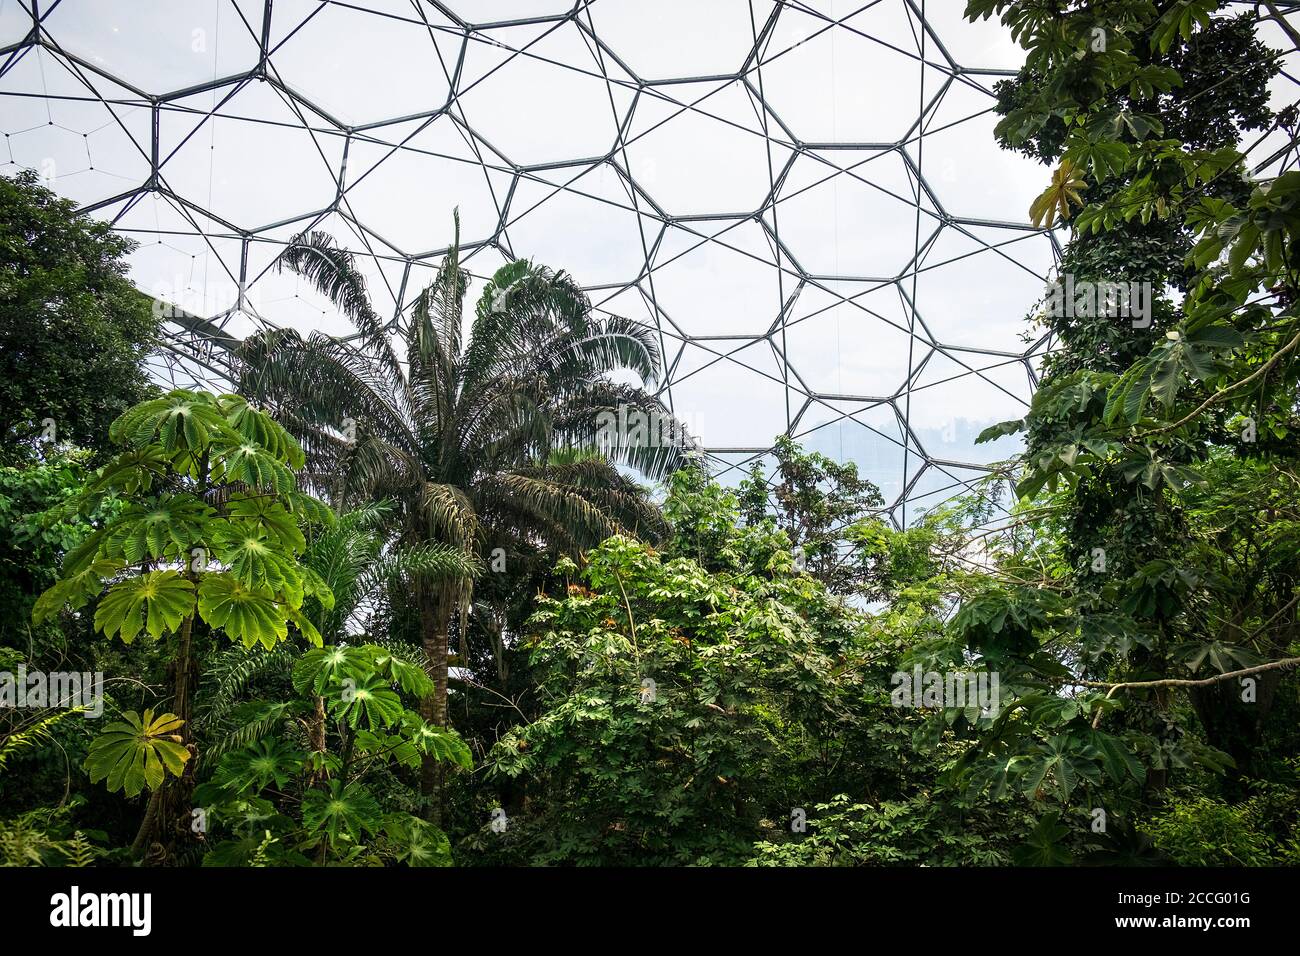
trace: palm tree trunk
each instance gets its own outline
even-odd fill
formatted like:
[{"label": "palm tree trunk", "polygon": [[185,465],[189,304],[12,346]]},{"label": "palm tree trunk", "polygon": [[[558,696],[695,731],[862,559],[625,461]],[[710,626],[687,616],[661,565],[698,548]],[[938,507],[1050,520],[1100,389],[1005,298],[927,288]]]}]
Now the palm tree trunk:
[{"label": "palm tree trunk", "polygon": [[[436,585],[424,585],[419,588],[419,601],[423,647],[427,660],[427,667],[434,684],[434,692],[421,701],[421,716],[430,723],[440,727],[448,727],[448,629],[453,595],[448,587]],[[425,755],[422,760],[421,773],[421,793],[426,803],[425,818],[436,826],[441,824],[444,785],[445,781],[441,763],[432,755]]]}]

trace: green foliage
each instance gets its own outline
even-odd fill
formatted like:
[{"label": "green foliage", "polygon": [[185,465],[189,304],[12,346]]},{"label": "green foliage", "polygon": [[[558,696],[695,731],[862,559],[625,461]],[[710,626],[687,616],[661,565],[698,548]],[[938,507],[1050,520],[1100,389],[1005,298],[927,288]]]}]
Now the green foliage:
[{"label": "green foliage", "polygon": [[844,528],[864,519],[885,504],[877,486],[859,476],[854,462],[841,464],[818,453],[805,452],[787,436],[777,436],[773,452],[777,464],[770,489],[761,466],[756,466],[751,476],[742,482],[739,494],[743,516],[752,525],[759,525],[771,515],[777,527],[785,532],[793,546],[797,565],[827,586],[833,593],[851,593],[863,586],[863,567],[845,559]]},{"label": "green foliage", "polygon": [[123,714],[123,721],[109,724],[93,742],[85,766],[93,783],[104,780],[109,791],[123,790],[128,797],[135,796],[145,788],[154,789],[161,785],[166,774],[180,776],[191,755],[183,745],[178,731],[184,722],[174,714],[166,713],[155,716],[153,709],[146,709],[143,716],[133,710]]},{"label": "green foliage", "polygon": [[[766,816],[793,804],[773,781],[793,781],[829,756],[831,726],[841,731],[863,677],[854,662],[860,651],[853,634],[864,622],[810,577],[791,574],[789,553],[783,549],[784,564],[771,568],[769,534],[734,528],[727,552],[739,569],[712,573],[691,557],[668,555],[623,537],[613,537],[588,553],[586,565],[560,598],[542,598],[529,625],[529,644],[543,706],[537,719],[506,733],[491,754],[491,774],[523,781],[535,792],[528,820],[512,826],[518,851],[537,863],[735,863],[745,860]],[[725,510],[735,504],[688,473],[677,476],[667,513],[684,516],[693,533],[720,526],[700,513],[706,501]]]},{"label": "green foliage", "polygon": [[[1063,177],[1074,176],[1079,203],[1059,272],[1080,281],[1151,282],[1149,324],[1105,314],[1036,316],[1060,342],[1025,418],[986,430],[981,441],[1023,430],[1028,448],[998,479],[1012,478],[1021,501],[1010,517],[1015,532],[982,536],[982,559],[990,574],[953,616],[947,635],[959,652],[991,655],[1002,672],[1003,710],[945,778],[997,797],[1020,791],[1042,805],[1038,826],[1017,853],[1019,862],[1054,865],[1072,858],[1062,829],[1082,800],[1124,808],[1141,830],[1175,776],[1222,777],[1228,790],[1246,786],[1280,678],[1260,674],[1264,695],[1245,704],[1239,687],[1212,677],[1296,653],[1292,617],[1299,566],[1291,510],[1277,507],[1276,488],[1292,472],[1297,283],[1295,203],[1300,177],[1291,172],[1257,183],[1246,177],[1238,130],[1293,124],[1295,116],[1272,116],[1265,88],[1279,64],[1255,37],[1255,16],[1221,17],[1216,0],[1184,0],[1170,4],[1106,2],[1052,8],[1018,0],[974,0],[967,17],[998,16],[1027,51],[1026,65],[1014,82],[998,86],[1001,143],[1058,167],[1052,185],[1035,206],[1047,224],[1070,210]],[[1161,824],[1165,850],[1178,846],[1176,812]],[[1114,861],[1138,851],[1135,838],[1104,850]],[[1212,683],[1185,687],[1193,676]]]},{"label": "green foliage", "polygon": [[1296,863],[1300,849],[1300,824],[1292,817],[1292,830],[1285,845],[1280,846],[1264,826],[1266,809],[1264,800],[1257,798],[1235,805],[1207,794],[1173,801],[1170,807],[1142,826],[1142,830],[1153,838],[1155,844],[1178,864],[1185,866],[1264,866]]},{"label": "green foliage", "polygon": [[[461,266],[459,240],[447,251],[434,281],[419,294],[397,348],[389,330],[369,301],[364,279],[350,254],[322,233],[297,236],[280,260],[328,296],[359,332],[351,341],[282,329],[253,336],[240,347],[241,391],[279,411],[342,503],[363,509],[385,501],[390,541],[377,580],[390,592],[404,637],[419,637],[433,678],[423,709],[438,725],[447,723],[451,632],[458,631],[465,651],[474,582],[493,551],[516,574],[524,556],[540,546],[575,555],[613,533],[659,534],[664,525],[646,490],[618,470],[616,460],[660,477],[678,463],[683,449],[676,444],[614,442],[597,449],[598,420],[627,408],[672,418],[651,392],[616,380],[628,371],[652,386],[660,369],[659,345],[653,330],[641,323],[598,314],[573,277],[526,261],[509,262],[488,280],[464,329],[469,276]],[[393,708],[363,687],[361,700],[348,708],[349,719],[380,726],[395,717]],[[359,600],[377,581],[355,570],[339,577]],[[430,766],[423,785],[430,802],[438,777]],[[320,550],[343,554],[350,547],[343,538]],[[317,618],[336,630],[342,619]]]},{"label": "green foliage", "polygon": [[[470,770],[471,752],[455,732],[431,725],[406,705],[410,699],[426,696],[431,682],[422,669],[390,649],[374,644],[324,646],[301,653],[282,677],[289,700],[276,703],[249,701],[231,711],[230,720],[237,726],[255,726],[255,732],[234,735],[229,746],[214,751],[215,769],[194,795],[207,809],[212,827],[205,865],[251,865],[260,858],[266,865],[370,864],[445,865],[450,862],[450,844],[441,829],[405,812],[385,812],[376,787],[392,784],[397,773],[418,770],[424,758]],[[306,750],[295,730],[300,725],[308,728]],[[245,683],[247,676],[238,676],[234,689]]]},{"label": "green foliage", "polygon": [[0,177],[0,450],[8,465],[27,457],[41,444],[48,446],[46,419],[54,425],[53,441],[104,452],[109,422],[154,391],[144,370],[143,360],[157,345],[160,324],[148,300],[127,281],[125,257],[135,244],[112,231],[108,223],[77,215],[75,204],[40,186],[35,173],[25,171],[14,177]]},{"label": "green foliage", "polygon": [[1072,857],[1062,843],[1069,833],[1067,827],[1060,821],[1059,816],[1054,810],[1045,814],[1030,833],[1024,843],[1017,848],[1013,855],[1015,862],[1021,866],[1044,867],[1065,865],[1072,862]]},{"label": "green foliage", "polygon": [[[198,610],[205,622],[224,631],[231,639],[240,641],[248,649],[259,643],[268,649],[287,636],[290,610],[266,589],[247,587],[230,574],[207,574],[201,582],[198,598]],[[308,628],[305,632],[311,638],[314,633]]]},{"label": "green foliage", "polygon": [[[111,586],[97,606],[94,625],[107,636],[118,636],[129,645],[142,630],[147,630],[150,637],[156,639],[165,633],[177,630],[183,620],[192,613],[195,602],[193,582],[182,577],[177,570],[148,571],[138,577],[129,578]],[[205,619],[213,619],[205,614]]]},{"label": "green foliage", "polygon": [[91,834],[71,829],[67,823],[72,808],[70,804],[50,809],[40,808],[23,814],[13,819],[0,821],[0,867],[51,866],[80,868],[90,866],[101,856],[102,850],[93,843]]},{"label": "green foliage", "polygon": [[1052,227],[1060,220],[1070,220],[1073,205],[1082,205],[1081,193],[1086,187],[1086,182],[1077,175],[1075,164],[1068,159],[1064,159],[1053,173],[1050,185],[1029,207],[1029,217],[1035,227]]},{"label": "green foliage", "polygon": [[438,828],[410,815],[389,814],[384,817],[383,831],[396,861],[412,867],[433,867],[450,866],[452,862],[451,846],[446,834]]},{"label": "green foliage", "polygon": [[332,711],[353,730],[363,725],[371,731],[387,727],[400,720],[403,713],[400,697],[377,675],[373,677],[362,678],[360,682],[350,679],[345,680],[339,690],[337,698],[332,698],[328,703]]},{"label": "green foliage", "polygon": [[310,641],[321,642],[318,632],[300,610],[308,593],[328,607],[333,597],[317,575],[303,571],[296,559],[307,545],[298,523],[323,513],[307,506],[308,497],[295,491],[291,468],[302,467],[303,453],[283,429],[239,398],[178,390],[130,409],[112,424],[111,435],[127,449],[101,469],[67,511],[89,515],[111,496],[124,505],[66,557],[63,577],[35,603],[33,618],[40,623],[66,604],[80,608],[108,584],[95,612],[95,628],[128,644],[143,632],[155,640],[189,626],[195,617],[249,648],[258,643],[268,647],[285,638],[291,623]]},{"label": "green foliage", "polygon": [[241,795],[250,789],[259,792],[269,787],[284,788],[301,771],[306,755],[284,740],[259,740],[240,750],[234,751],[222,760],[214,776],[214,783],[235,795]]},{"label": "green foliage", "polygon": [[[87,867],[104,853],[96,843],[105,840],[103,831],[82,832],[71,823],[72,812],[84,801],[79,795],[50,807],[38,807],[8,819],[0,819],[0,867],[43,866]],[[46,712],[7,734],[0,741],[0,773],[4,772],[10,759],[21,752],[36,749],[52,739],[55,728],[82,714],[81,707]]]},{"label": "green foliage", "polygon": [[[30,623],[35,597],[56,582],[63,555],[75,546],[93,529],[93,521],[77,515],[68,516],[62,507],[81,490],[86,474],[86,452],[53,455],[43,462],[30,461],[21,467],[0,466],[0,644],[27,646],[32,637]],[[83,581],[96,571],[105,576],[113,570],[103,565],[89,570]],[[68,589],[75,592],[77,584],[70,584]]]},{"label": "green foliage", "polygon": [[0,771],[4,770],[8,761],[14,754],[51,738],[51,732],[55,726],[82,713],[78,707],[52,711],[36,718],[28,724],[9,733],[0,742]]},{"label": "green foliage", "polygon": [[996,866],[1010,863],[1012,835],[1025,826],[1024,814],[991,812],[988,808],[966,805],[958,801],[940,801],[927,794],[902,801],[883,801],[878,804],[855,803],[843,794],[811,808],[806,821],[807,833],[794,832],[755,845],[750,866]]},{"label": "green foliage", "polygon": [[373,796],[363,787],[356,783],[345,785],[339,780],[330,781],[327,790],[313,789],[304,794],[302,807],[303,823],[309,834],[323,837],[336,847],[359,843],[365,835],[377,833],[382,824],[382,813]]},{"label": "green foliage", "polygon": [[[243,397],[178,390],[129,406],[150,317],[115,263],[125,247],[27,183],[2,183],[0,200],[17,210],[1,228],[0,310],[26,342],[1,340],[10,375],[0,390],[0,426],[20,468],[0,468],[0,628],[24,621],[0,661],[74,654],[127,675],[136,705],[73,760],[103,792],[0,821],[0,862],[83,865],[116,856],[220,866],[436,866],[459,862],[632,865],[1262,865],[1300,860],[1295,771],[1294,668],[1256,671],[1249,688],[1224,674],[1296,656],[1300,521],[1294,502],[1300,343],[1300,173],[1252,181],[1238,131],[1294,127],[1295,111],[1273,116],[1265,91],[1279,64],[1254,36],[1258,12],[1228,17],[1217,2],[971,0],[968,17],[999,17],[1028,54],[1017,78],[999,85],[998,139],[1053,170],[1029,213],[1036,225],[1071,229],[1059,271],[1081,281],[1150,281],[1150,325],[1095,314],[1035,316],[1055,344],[1027,415],[985,430],[982,441],[1023,433],[1026,454],[999,466],[965,499],[895,527],[858,469],[778,439],[772,476],[757,472],[732,493],[681,460],[682,447],[599,437],[599,421],[627,410],[664,414],[655,392],[660,343],[643,324],[597,313],[574,278],[522,260],[492,274],[464,324],[469,279],[456,244],[396,335],[372,304],[353,257],[322,233],[297,237],[280,261],[330,298],[359,334],[350,340],[267,330],[240,348]],[[891,671],[994,671],[1001,680],[998,709],[890,702]],[[66,710],[10,721],[0,742],[0,769],[20,767],[87,735]],[[150,805],[133,851],[103,851],[104,835],[78,826],[107,808],[125,817],[146,789]],[[98,454],[38,447],[30,424],[49,410],[64,435]],[[662,513],[618,464],[670,482]],[[170,844],[194,807],[205,823],[181,855]],[[298,487],[303,474],[345,510],[340,517]],[[83,353],[50,361],[50,343],[89,342]]]}]

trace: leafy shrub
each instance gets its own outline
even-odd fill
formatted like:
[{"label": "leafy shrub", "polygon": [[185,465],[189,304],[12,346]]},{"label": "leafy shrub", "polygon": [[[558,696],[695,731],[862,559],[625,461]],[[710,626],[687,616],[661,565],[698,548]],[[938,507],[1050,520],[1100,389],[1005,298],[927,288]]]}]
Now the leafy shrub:
[{"label": "leafy shrub", "polygon": [[1295,798],[1292,794],[1292,821],[1290,837],[1281,842],[1269,831],[1269,823],[1275,821],[1278,809],[1277,793],[1271,788],[1236,805],[1211,796],[1203,795],[1173,801],[1168,809],[1139,828],[1153,838],[1155,844],[1178,864],[1188,866],[1269,866],[1290,862],[1293,866],[1300,858],[1300,831],[1294,823]]},{"label": "leafy shrub", "polygon": [[[856,803],[841,793],[828,802],[814,806],[808,816],[806,834],[791,833],[756,844],[749,866],[994,866],[1010,864],[1011,833],[1025,829],[1012,810],[971,807],[925,794],[901,801],[883,801],[877,804]],[[990,836],[996,832],[1008,835],[1001,838]]]}]

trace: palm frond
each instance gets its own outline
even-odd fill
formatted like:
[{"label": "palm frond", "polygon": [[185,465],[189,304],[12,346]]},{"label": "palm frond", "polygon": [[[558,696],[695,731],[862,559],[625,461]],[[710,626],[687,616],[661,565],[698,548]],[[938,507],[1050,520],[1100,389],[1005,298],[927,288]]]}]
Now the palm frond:
[{"label": "palm frond", "polygon": [[249,337],[240,351],[241,367],[239,391],[267,407],[290,428],[294,420],[341,434],[350,420],[355,428],[381,434],[387,441],[413,451],[415,440],[392,383],[379,372],[372,357],[350,345],[315,331],[305,340],[294,330],[278,330]]},{"label": "palm frond", "polygon": [[[652,480],[661,480],[685,465],[698,447],[698,441],[658,398],[635,386],[601,380],[583,383],[577,388],[565,392],[556,399],[552,420],[558,445],[600,450],[612,460],[630,467]],[[631,420],[633,415],[638,415],[644,428],[623,430],[622,423]]]},{"label": "palm frond", "polygon": [[475,319],[462,365],[463,389],[470,390],[497,376],[542,359],[545,347],[561,336],[582,337],[591,330],[590,301],[570,276],[524,261],[516,261],[500,268],[485,287],[477,305]]},{"label": "palm frond", "polygon": [[587,333],[566,344],[557,341],[554,352],[557,369],[576,363],[587,377],[619,370],[632,370],[648,385],[654,386],[662,369],[656,330],[643,323],[616,315],[609,315],[593,320]]},{"label": "palm frond", "polygon": [[335,600],[331,608],[316,606],[312,609],[313,622],[326,639],[336,641],[342,637],[347,623],[361,605],[374,594],[367,580],[368,572],[380,558],[384,543],[382,525],[393,517],[395,508],[385,500],[364,504],[343,514],[332,528],[314,539],[302,559],[304,564],[322,578],[330,588]]},{"label": "palm frond", "polygon": [[542,458],[549,452],[553,430],[551,418],[541,405],[546,398],[527,384],[503,376],[483,385],[475,394],[463,395],[458,412],[459,431],[455,434],[456,443],[452,450],[458,458],[472,460],[489,468],[501,460],[511,463]]},{"label": "palm frond", "polygon": [[239,719],[232,722],[234,727],[219,736],[202,751],[200,758],[207,765],[216,764],[225,753],[244,748],[275,733],[287,718],[294,705],[290,702],[252,702],[239,708]]},{"label": "palm frond", "polygon": [[366,350],[375,355],[385,374],[395,384],[402,381],[400,365],[391,343],[387,329],[374,310],[369,297],[366,280],[357,267],[353,255],[340,247],[328,233],[313,230],[312,233],[295,235],[277,260],[277,267],[286,267],[305,278],[346,316],[357,329]]},{"label": "palm frond", "polygon": [[580,495],[604,512],[622,531],[652,542],[661,540],[667,534],[668,526],[659,507],[652,500],[648,489],[624,474],[604,455],[587,449],[557,449],[533,474]]},{"label": "palm frond", "polygon": [[473,578],[482,572],[482,564],[475,556],[450,545],[431,543],[412,547],[395,549],[381,556],[367,568],[362,583],[362,589],[369,593],[381,593],[385,588],[400,584],[435,583]]},{"label": "palm frond", "polygon": [[424,469],[418,457],[377,437],[367,437],[348,447],[338,460],[337,466],[341,474],[341,483],[347,495],[354,499],[374,498],[404,500],[421,486]]},{"label": "palm frond", "polygon": [[[270,334],[246,346],[248,388],[267,397],[305,448],[313,486],[329,486],[340,503],[386,498],[394,502],[392,519],[371,527],[366,541],[351,538],[346,515],[336,538],[316,537],[310,559],[339,580],[334,625],[342,627],[359,606],[381,591],[399,594],[412,580],[434,580],[465,598],[477,568],[470,566],[486,540],[514,542],[525,552],[590,547],[614,532],[656,537],[664,523],[646,491],[618,470],[628,464],[657,479],[677,467],[685,456],[684,441],[625,443],[596,453],[600,413],[631,409],[670,423],[673,437],[686,433],[646,388],[612,382],[611,373],[630,370],[645,384],[659,380],[661,358],[654,329],[620,316],[593,316],[591,301],[572,276],[524,260],[506,264],[490,279],[477,303],[467,341],[460,339],[468,277],[460,263],[458,216],[456,234],[435,279],[417,298],[405,336],[406,377],[390,375],[387,357],[367,341],[354,345],[316,334],[306,340],[293,334]],[[359,309],[365,285],[343,281],[351,260],[325,239],[305,238],[285,263],[311,271],[345,309]],[[340,422],[350,415],[359,426],[354,441],[341,441]],[[393,540],[383,534],[385,525],[397,532]]]},{"label": "palm frond", "polygon": [[480,495],[495,502],[499,508],[515,510],[548,530],[551,538],[578,548],[589,548],[622,529],[617,522],[577,489],[561,485],[544,477],[517,473],[506,473],[485,477]]},{"label": "palm frond", "polygon": [[256,680],[274,674],[287,676],[291,667],[295,652],[289,642],[283,642],[270,651],[259,645],[250,650],[239,647],[220,651],[206,664],[203,676],[205,691],[201,698],[204,703],[196,716],[195,723],[201,730],[219,726],[237,708],[243,704],[241,697]]},{"label": "palm frond", "polygon": [[428,482],[423,487],[419,504],[419,517],[423,525],[444,540],[449,541],[466,550],[479,538],[481,531],[474,504],[462,489],[451,484]]},{"label": "palm frond", "polygon": [[464,300],[470,276],[460,265],[460,223],[458,208],[453,215],[453,241],[445,255],[434,280],[417,298],[407,339],[407,347],[413,408],[417,411],[426,437],[430,439],[442,432],[452,413],[461,382],[460,370]]}]

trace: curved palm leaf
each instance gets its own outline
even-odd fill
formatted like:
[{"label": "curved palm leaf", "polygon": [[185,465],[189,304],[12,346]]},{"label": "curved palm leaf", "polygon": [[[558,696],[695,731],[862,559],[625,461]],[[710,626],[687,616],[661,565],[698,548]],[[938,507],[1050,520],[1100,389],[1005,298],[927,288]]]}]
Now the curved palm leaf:
[{"label": "curved palm leaf", "polygon": [[294,236],[276,263],[279,268],[287,267],[307,279],[339,309],[356,327],[368,351],[374,354],[385,373],[396,386],[402,379],[400,365],[388,337],[388,332],[371,305],[364,276],[360,272],[351,253],[339,247],[329,234],[318,231]]}]

